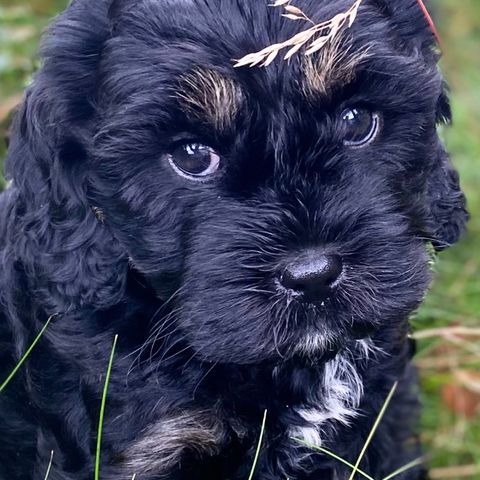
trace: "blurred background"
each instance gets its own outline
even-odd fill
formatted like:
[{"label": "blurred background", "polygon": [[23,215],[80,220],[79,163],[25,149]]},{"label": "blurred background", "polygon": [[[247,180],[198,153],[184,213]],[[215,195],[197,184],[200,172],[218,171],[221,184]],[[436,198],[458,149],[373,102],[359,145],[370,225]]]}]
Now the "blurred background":
[{"label": "blurred background", "polygon": [[[442,65],[451,86],[455,125],[442,133],[461,175],[463,187],[467,194],[472,217],[468,234],[461,244],[441,255],[436,267],[437,279],[425,305],[413,320],[416,335],[419,339],[419,348],[416,361],[420,369],[424,407],[422,434],[433,469],[432,479],[480,480],[480,0],[430,0],[443,41],[444,55]],[[0,166],[5,155],[5,142],[12,109],[20,102],[24,87],[28,84],[37,65],[35,54],[41,32],[51,18],[67,5],[67,0],[0,0]],[[0,190],[4,185],[4,178],[0,174]]]}]

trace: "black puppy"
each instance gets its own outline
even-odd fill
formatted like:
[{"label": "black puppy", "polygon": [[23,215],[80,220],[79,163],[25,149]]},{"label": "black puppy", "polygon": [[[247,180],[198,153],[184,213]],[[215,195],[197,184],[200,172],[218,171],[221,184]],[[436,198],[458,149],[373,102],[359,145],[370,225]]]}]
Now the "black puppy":
[{"label": "black puppy", "polygon": [[[100,405],[113,338],[119,336],[108,393],[101,445],[101,479],[106,480],[200,479],[207,480],[246,479],[251,468],[265,409],[268,419],[254,478],[261,480],[347,480],[350,468],[313,448],[321,445],[354,464],[374,421],[395,381],[400,383],[394,399],[360,467],[378,480],[420,455],[415,430],[417,402],[415,373],[410,365],[408,318],[421,302],[430,283],[429,244],[439,251],[457,241],[466,220],[465,201],[435,127],[451,118],[444,82],[437,68],[435,38],[417,0],[363,0],[350,28],[346,23],[315,54],[305,55],[308,43],[286,62],[282,51],[268,66],[235,66],[235,61],[305,31],[312,23],[282,16],[282,7],[269,6],[267,0],[76,0],[51,28],[42,47],[43,66],[27,92],[12,135],[7,167],[12,184],[0,198],[0,381],[7,377],[49,317],[51,322],[27,361],[0,395],[0,479],[42,479],[54,451],[50,480],[93,479]],[[301,0],[298,4],[315,25],[351,10],[353,0]],[[419,468],[397,478],[420,479]]]}]

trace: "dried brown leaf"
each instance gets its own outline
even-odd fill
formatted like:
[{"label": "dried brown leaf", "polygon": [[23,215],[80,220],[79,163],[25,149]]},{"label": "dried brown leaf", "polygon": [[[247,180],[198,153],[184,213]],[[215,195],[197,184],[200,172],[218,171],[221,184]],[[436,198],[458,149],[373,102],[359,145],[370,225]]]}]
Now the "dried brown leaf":
[{"label": "dried brown leaf", "polygon": [[457,370],[455,373],[455,380],[443,386],[442,391],[442,399],[444,404],[452,411],[465,417],[470,418],[477,416],[480,412],[480,373],[467,370]]}]

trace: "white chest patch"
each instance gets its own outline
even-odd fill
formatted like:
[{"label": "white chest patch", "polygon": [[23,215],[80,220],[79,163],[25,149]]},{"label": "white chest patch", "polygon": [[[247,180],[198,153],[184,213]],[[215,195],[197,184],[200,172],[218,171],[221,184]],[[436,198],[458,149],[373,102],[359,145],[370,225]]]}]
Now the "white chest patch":
[{"label": "white chest patch", "polygon": [[364,391],[363,382],[357,370],[358,362],[369,358],[370,354],[375,353],[375,347],[369,340],[362,340],[357,342],[356,348],[352,351],[341,352],[333,359],[326,364],[321,390],[319,397],[321,404],[315,407],[297,407],[296,412],[307,422],[308,426],[291,428],[289,433],[291,437],[302,439],[309,444],[317,446],[322,446],[322,430],[328,421],[330,425],[336,422],[347,426],[351,419],[358,415],[358,410]]}]

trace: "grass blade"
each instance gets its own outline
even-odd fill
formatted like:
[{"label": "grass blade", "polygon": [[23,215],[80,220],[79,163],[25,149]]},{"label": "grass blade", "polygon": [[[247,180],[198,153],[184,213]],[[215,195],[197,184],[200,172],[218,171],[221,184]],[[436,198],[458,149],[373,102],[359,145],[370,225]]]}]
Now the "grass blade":
[{"label": "grass blade", "polygon": [[29,356],[45,332],[50,323],[54,317],[59,314],[55,314],[50,316],[41,330],[25,353],[12,371],[5,381],[1,384],[0,389],[1,394],[14,377],[23,364]]},{"label": "grass blade", "polygon": [[104,417],[106,401],[107,397],[110,378],[113,362],[118,336],[116,334],[113,343],[106,375],[103,392],[100,411],[97,439],[96,453],[95,468],[95,480],[99,480],[100,466],[100,459],[101,443]]},{"label": "grass blade", "polygon": [[389,405],[398,386],[398,382],[395,383],[390,391],[374,424],[361,451],[353,470],[348,480],[354,480],[355,475],[359,470],[358,468],[368,448],[379,425]]},{"label": "grass blade", "polygon": [[264,434],[265,430],[267,414],[267,410],[265,410],[264,413],[259,439],[254,459],[248,480],[252,480],[254,475],[260,452]]},{"label": "grass blade", "polygon": [[[308,443],[303,440],[296,438],[293,439],[308,447],[319,451],[331,457],[349,467],[354,470],[355,466],[354,465],[332,452],[326,449],[316,445]],[[366,473],[361,470],[357,468],[357,472],[364,477],[369,480],[376,480]]]},{"label": "grass blade", "polygon": [[420,466],[423,462],[423,458],[419,458],[411,462],[400,468],[383,479],[384,480],[390,480],[399,475],[417,466]]},{"label": "grass blade", "polygon": [[44,480],[48,480],[49,474],[50,476],[50,471],[52,466],[53,460],[54,452],[52,449],[50,459],[47,469],[44,479]]}]

